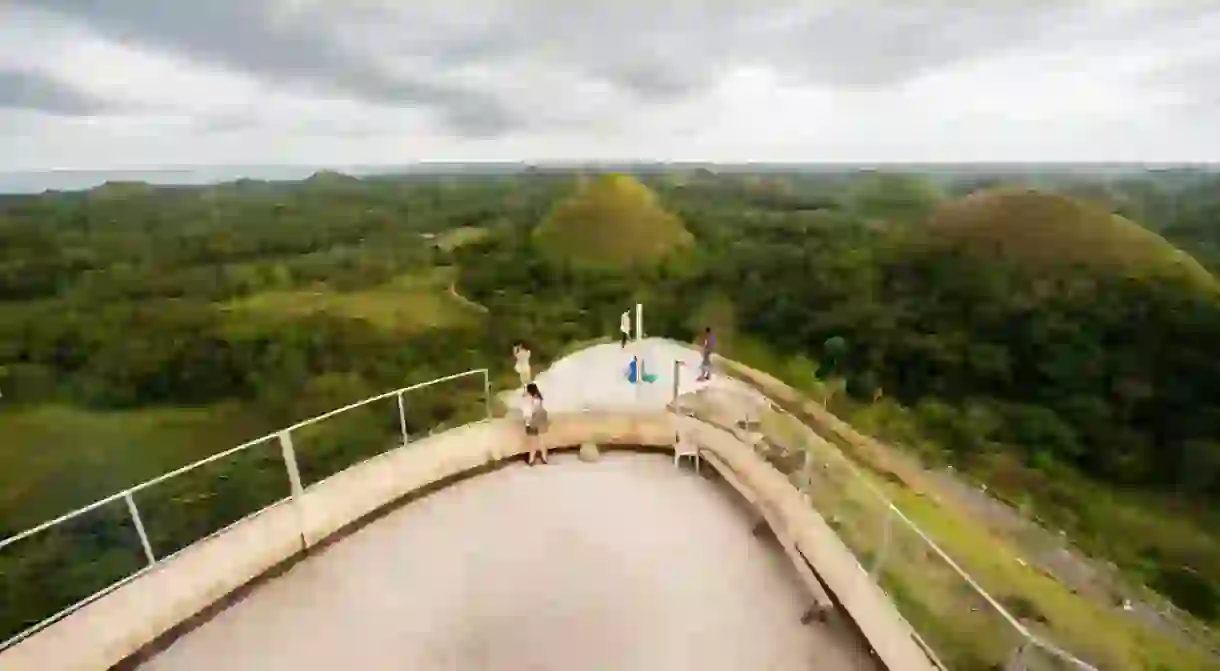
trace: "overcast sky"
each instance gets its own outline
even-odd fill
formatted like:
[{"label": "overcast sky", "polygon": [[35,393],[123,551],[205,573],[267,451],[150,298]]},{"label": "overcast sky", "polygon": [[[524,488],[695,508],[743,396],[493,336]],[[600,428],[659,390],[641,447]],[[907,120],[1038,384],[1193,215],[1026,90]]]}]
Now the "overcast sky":
[{"label": "overcast sky", "polygon": [[612,159],[808,161],[1008,161],[1013,160],[1220,161],[1220,0],[994,0],[968,4],[954,0],[750,0],[585,2],[566,0],[0,0],[0,170],[85,169],[228,164],[400,164],[420,160]]}]

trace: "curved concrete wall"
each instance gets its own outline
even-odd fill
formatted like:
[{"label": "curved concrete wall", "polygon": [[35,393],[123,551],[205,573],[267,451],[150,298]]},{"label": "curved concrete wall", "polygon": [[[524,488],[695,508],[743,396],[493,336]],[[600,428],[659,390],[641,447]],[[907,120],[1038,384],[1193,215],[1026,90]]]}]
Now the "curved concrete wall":
[{"label": "curved concrete wall", "polygon": [[[433,484],[526,451],[521,425],[510,419],[475,423],[439,434],[363,462],[305,490],[301,497],[276,505],[220,534],[192,546],[144,574],[0,654],[0,668],[10,671],[78,670],[96,671],[116,665],[257,577],[300,554],[305,549],[403,497]],[[871,644],[882,664],[891,669],[932,669],[905,622],[835,534],[781,474],[731,434],[689,418],[660,413],[643,415],[585,413],[554,416],[545,440],[550,447],[567,447],[590,441],[601,445],[664,446],[672,444],[675,422],[686,422],[700,446],[715,456],[718,466],[730,469],[736,485],[751,492],[751,500],[765,509],[767,521],[796,546]]]}]

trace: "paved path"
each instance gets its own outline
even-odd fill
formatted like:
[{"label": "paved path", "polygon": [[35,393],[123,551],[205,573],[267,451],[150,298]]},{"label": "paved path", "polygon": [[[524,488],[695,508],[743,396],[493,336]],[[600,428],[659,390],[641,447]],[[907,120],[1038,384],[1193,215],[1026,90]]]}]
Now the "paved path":
[{"label": "paved path", "polygon": [[802,626],[798,620],[807,603],[790,565],[770,540],[753,537],[749,518],[725,487],[675,468],[667,456],[612,453],[593,465],[562,454],[548,467],[515,465],[450,486],[397,510],[274,579],[147,662],[143,668],[158,671],[361,669],[648,670],[870,669],[866,657],[835,624]]}]

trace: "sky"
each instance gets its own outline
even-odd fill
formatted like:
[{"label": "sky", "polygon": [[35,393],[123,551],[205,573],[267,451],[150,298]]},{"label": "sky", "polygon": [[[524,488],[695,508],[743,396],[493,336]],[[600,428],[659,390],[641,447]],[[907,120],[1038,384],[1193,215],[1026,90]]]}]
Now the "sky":
[{"label": "sky", "polygon": [[1220,161],[1220,0],[1000,0],[966,3],[955,0],[721,0],[717,1],[427,0],[0,0],[0,171],[93,170],[232,165],[402,165],[418,161],[597,160],[866,162],[1067,161]]}]

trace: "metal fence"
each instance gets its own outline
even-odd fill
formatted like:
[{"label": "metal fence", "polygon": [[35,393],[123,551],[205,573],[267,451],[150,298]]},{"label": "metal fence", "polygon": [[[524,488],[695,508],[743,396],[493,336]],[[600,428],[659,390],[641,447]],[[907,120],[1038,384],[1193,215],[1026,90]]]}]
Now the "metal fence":
[{"label": "metal fence", "polygon": [[[1039,636],[993,596],[926,532],[884,494],[844,453],[828,441],[810,436],[812,429],[756,389],[751,389],[755,407],[741,393],[704,393],[678,398],[678,379],[686,366],[674,365],[675,408],[732,432],[749,441],[789,478],[832,527],[916,631],[920,641],[943,669],[1019,669],[1096,671],[1095,667]],[[790,435],[777,437],[763,422],[770,412],[791,421]]]},{"label": "metal fence", "polygon": [[[401,388],[327,412],[164,474],[9,537],[0,541],[0,583],[6,596],[0,608],[0,635],[9,637],[0,646],[1,652],[84,606],[131,581],[190,546],[300,495],[307,487],[345,469],[430,433],[492,416],[489,371],[477,369]],[[475,382],[465,395],[426,396],[438,385],[463,380]]]}]

